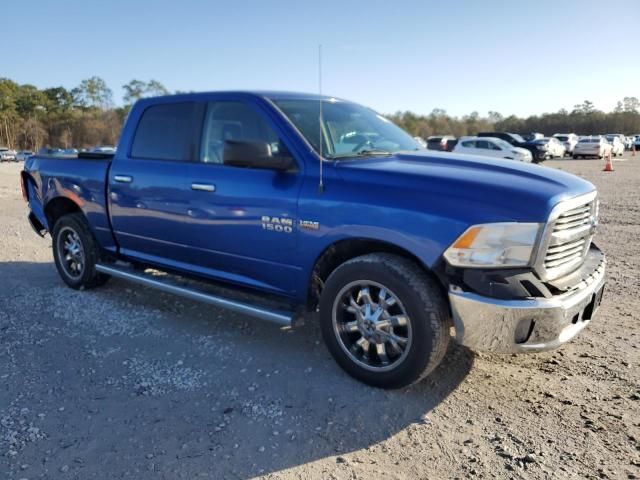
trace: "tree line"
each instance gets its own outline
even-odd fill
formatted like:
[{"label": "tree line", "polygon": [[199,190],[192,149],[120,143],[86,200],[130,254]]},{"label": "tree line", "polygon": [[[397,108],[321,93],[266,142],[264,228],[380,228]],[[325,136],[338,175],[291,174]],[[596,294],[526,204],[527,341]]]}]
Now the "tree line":
[{"label": "tree line", "polygon": [[70,90],[63,87],[55,87],[40,89],[28,84],[20,85],[8,78],[0,78],[0,146],[6,146],[17,149],[36,150],[44,146],[59,148],[84,148],[99,145],[116,145],[121,127],[132,104],[141,97],[168,94],[169,92],[161,83],[155,80],[146,81],[133,80],[122,86],[124,105],[116,106],[113,99],[113,92],[103,79],[95,76],[84,80],[76,87]]},{"label": "tree line", "polygon": [[[169,94],[167,88],[156,80],[143,81],[135,79],[122,86],[124,106],[115,105],[112,91],[103,79],[95,76],[84,80],[76,88],[55,87],[40,89],[28,84],[20,85],[8,78],[0,78],[0,145],[18,149],[36,150],[44,146],[59,148],[84,148],[99,145],[115,145],[125,118],[132,104],[142,97]],[[597,109],[593,103],[587,100],[577,105],[570,111],[562,109],[557,112],[531,116],[524,118],[513,115],[505,117],[492,110],[485,117],[476,112],[461,117],[451,116],[443,109],[434,109],[429,115],[421,115],[408,111],[393,114],[388,117],[411,134],[425,138],[429,136],[449,134],[457,136],[472,135],[482,131],[505,131],[524,134],[537,131],[547,135],[559,132],[572,132],[581,135],[607,133],[640,134],[640,101],[635,97],[626,97],[618,102],[613,112],[604,112]]]},{"label": "tree line", "polygon": [[413,135],[426,138],[432,135],[443,135],[448,134],[456,136],[473,135],[483,131],[498,131],[525,134],[536,132],[549,136],[555,133],[575,133],[579,135],[604,134],[609,133],[640,134],[640,100],[635,97],[624,97],[616,106],[613,112],[604,112],[596,108],[592,102],[587,100],[577,105],[570,111],[562,109],[555,113],[546,113],[523,118],[512,115],[505,117],[494,111],[490,111],[487,116],[480,116],[477,111],[462,117],[449,116],[443,109],[435,109],[428,115],[420,115],[410,112],[398,112],[390,116],[393,121]]}]

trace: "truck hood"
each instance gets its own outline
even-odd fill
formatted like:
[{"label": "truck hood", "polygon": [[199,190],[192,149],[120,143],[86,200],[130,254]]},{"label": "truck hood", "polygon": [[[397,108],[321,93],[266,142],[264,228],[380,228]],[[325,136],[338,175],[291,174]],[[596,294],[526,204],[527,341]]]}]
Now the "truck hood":
[{"label": "truck hood", "polygon": [[595,185],[576,176],[553,168],[508,160],[452,153],[422,151],[418,152],[401,152],[388,157],[372,157],[336,162],[337,175],[355,187],[359,185],[365,189],[384,192],[384,201],[393,203],[401,208],[410,208],[406,203],[413,202],[413,208],[447,214],[453,219],[474,223],[504,221],[535,222],[546,222],[552,208],[560,201],[593,191]]}]

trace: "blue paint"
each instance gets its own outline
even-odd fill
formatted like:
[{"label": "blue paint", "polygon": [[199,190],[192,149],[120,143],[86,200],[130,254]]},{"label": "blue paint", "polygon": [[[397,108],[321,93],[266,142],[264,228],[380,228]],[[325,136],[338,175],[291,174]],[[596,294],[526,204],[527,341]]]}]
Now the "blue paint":
[{"label": "blue paint", "polygon": [[[271,100],[297,98],[320,99],[313,95],[269,92],[224,92],[180,95],[142,100],[135,104],[123,130],[117,153],[111,161],[104,160],[33,157],[26,162],[31,208],[46,227],[45,208],[53,199],[64,197],[80,205],[100,245],[122,257],[281,295],[304,304],[313,267],[320,254],[337,241],[356,238],[385,241],[409,252],[430,269],[437,263],[448,246],[471,224],[508,221],[545,222],[553,206],[562,200],[595,190],[589,182],[560,171],[536,165],[429,151],[401,153],[386,157],[366,157],[324,163],[324,192],[319,192],[319,157],[293,126],[274,105]],[[250,104],[277,133],[295,159],[297,170],[289,172],[240,168],[214,164],[130,158],[130,148],[138,121],[146,108],[159,103],[192,101],[204,104],[217,100],[236,100]],[[262,216],[293,220],[290,233],[272,231],[264,228]],[[191,183],[215,184],[215,192],[192,191]],[[318,230],[298,228],[301,219],[320,223]],[[134,178],[131,184],[114,182],[114,175],[128,175]]]}]

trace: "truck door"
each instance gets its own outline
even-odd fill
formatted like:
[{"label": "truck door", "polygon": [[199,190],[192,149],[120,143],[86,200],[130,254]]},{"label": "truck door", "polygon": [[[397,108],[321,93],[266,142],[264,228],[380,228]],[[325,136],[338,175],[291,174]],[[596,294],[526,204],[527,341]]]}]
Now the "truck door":
[{"label": "truck door", "polygon": [[281,293],[295,294],[300,272],[297,253],[297,206],[302,177],[301,166],[285,172],[267,168],[250,168],[226,165],[223,161],[226,142],[267,144],[272,153],[281,154],[289,151],[285,139],[280,137],[267,114],[256,104],[243,100],[226,100],[208,102],[206,110],[200,152],[200,161],[190,165],[191,194],[189,206],[190,218],[187,226],[192,244],[198,252],[200,265],[221,278]]},{"label": "truck door", "polygon": [[188,164],[197,158],[200,131],[204,104],[191,102],[170,102],[161,104],[151,104],[141,114],[133,135],[130,151],[118,151],[109,172],[108,189],[112,226],[122,254],[138,259],[179,268],[193,258],[190,249],[190,230],[184,226],[190,221],[189,206],[192,192],[188,169]]}]

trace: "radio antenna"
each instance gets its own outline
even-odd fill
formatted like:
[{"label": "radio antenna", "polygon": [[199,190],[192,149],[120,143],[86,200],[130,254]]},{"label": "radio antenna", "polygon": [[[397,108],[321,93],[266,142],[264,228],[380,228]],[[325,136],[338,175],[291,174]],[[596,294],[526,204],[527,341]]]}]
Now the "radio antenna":
[{"label": "radio antenna", "polygon": [[319,153],[320,157],[319,178],[319,182],[318,189],[321,194],[324,191],[323,176],[323,165],[324,161],[323,156],[323,113],[322,90],[322,47],[321,43],[318,47],[318,77],[319,99]]}]

